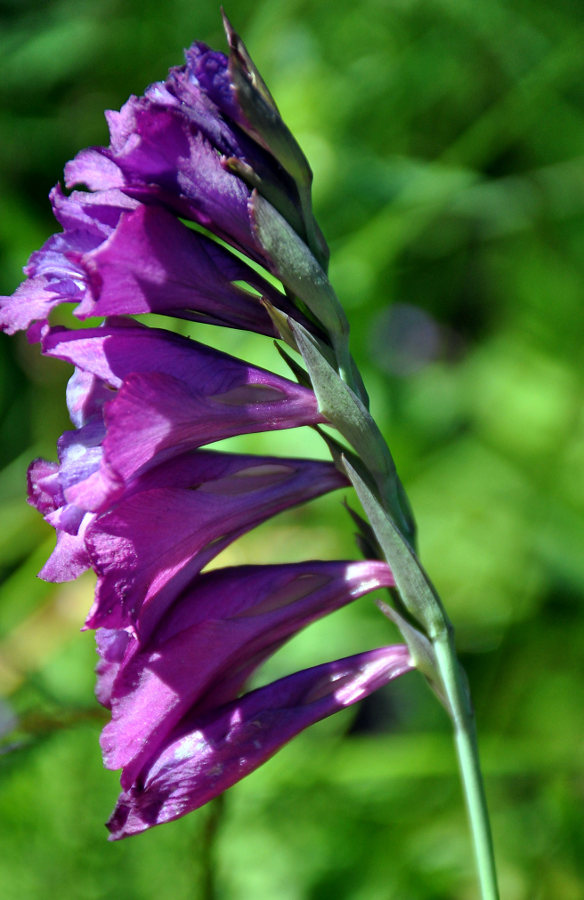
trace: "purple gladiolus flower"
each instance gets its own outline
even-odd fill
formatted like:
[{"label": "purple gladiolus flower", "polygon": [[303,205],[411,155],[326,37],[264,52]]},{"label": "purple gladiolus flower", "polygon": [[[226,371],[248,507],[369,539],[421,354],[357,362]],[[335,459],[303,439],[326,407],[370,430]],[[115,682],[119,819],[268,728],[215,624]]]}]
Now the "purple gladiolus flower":
[{"label": "purple gladiolus flower", "polygon": [[124,627],[132,624],[139,635],[149,633],[152,621],[156,621],[178,593],[201,569],[233,540],[276,513],[346,484],[346,479],[329,463],[310,460],[243,456],[202,451],[176,458],[171,464],[158,467],[130,485],[125,495],[108,511],[95,518],[86,531],[85,543],[98,579],[95,603],[87,622],[88,626]]},{"label": "purple gladiolus flower", "polygon": [[75,313],[80,317],[155,312],[212,324],[223,325],[278,336],[264,308],[250,288],[289,315],[293,308],[286,297],[251,267],[213,241],[187,227],[163,208],[139,205],[135,210],[122,217],[118,227],[109,238],[93,250],[77,258],[87,277],[87,289],[84,300]]},{"label": "purple gladiolus flower", "polygon": [[[308,330],[325,359],[336,343],[319,308],[294,293],[312,275],[323,284],[328,251],[310,208],[311,169],[239,39],[227,22],[230,58],[195,43],[186,54],[186,63],[108,116],[110,146],[83,150],[65,167],[67,188],[84,185],[89,191],[51,191],[53,210],[63,230],[32,255],[25,270],[27,279],[11,297],[0,298],[0,328],[10,333],[23,329],[49,355],[75,367],[66,394],[73,427],[58,439],[58,463],[37,458],[29,468],[29,500],[56,531],[57,545],[39,575],[50,581],[67,581],[90,567],[97,575],[95,598],[84,627],[96,629],[99,658],[96,696],[113,714],[101,738],[105,766],[121,769],[122,794],[108,826],[119,839],[196,809],[259,766],[300,730],[362,698],[414,666],[406,646],[385,647],[300,672],[241,696],[256,668],[302,628],[375,589],[395,586],[391,570],[382,562],[315,561],[206,570],[207,566],[234,540],[279,513],[349,484],[341,464],[316,460],[229,453],[208,447],[233,436],[328,423],[307,374],[293,365],[299,384],[168,330],[144,326],[129,317],[149,312],[287,339],[295,347],[291,320]],[[104,318],[102,324],[70,329],[49,325],[52,310],[64,303],[73,304],[77,319]],[[277,255],[292,234],[292,252],[284,257],[292,282],[277,286],[261,267],[278,274]],[[265,246],[258,236],[277,220],[277,229]]]},{"label": "purple gladiolus flower", "polygon": [[[25,269],[27,279],[11,297],[0,297],[0,328],[10,334],[26,329],[34,322],[45,323],[52,309],[64,302],[81,303],[85,297],[86,277],[78,261],[83,254],[93,250],[111,235],[124,211],[133,209],[139,204],[118,190],[108,191],[97,194],[78,192],[65,196],[58,185],[50,194],[54,215],[65,230],[51,237],[40,250],[33,253]],[[41,331],[37,327],[31,336],[38,340]]]},{"label": "purple gladiolus flower", "polygon": [[102,406],[102,425],[96,424],[99,414],[84,426],[83,436],[77,435],[76,447],[94,447],[96,429],[103,428],[103,456],[99,473],[88,472],[89,479],[79,479],[68,491],[67,499],[82,503],[86,509],[101,510],[107,501],[121,492],[125,482],[162,461],[191,449],[235,435],[323,422],[313,392],[295,383],[178,335],[113,318],[104,328],[73,331],[51,329],[43,339],[43,353],[68,361],[110,389],[110,399]]},{"label": "purple gladiolus flower", "polygon": [[31,339],[38,339],[51,311],[62,303],[76,303],[75,314],[80,319],[97,316],[155,312],[181,318],[253,331],[277,337],[277,333],[259,297],[264,298],[288,315],[292,313],[309,328],[313,327],[302,314],[294,310],[286,296],[248,265],[223,247],[189,228],[162,207],[146,207],[117,190],[90,193],[77,191],[66,197],[58,185],[51,193],[52,209],[65,231],[50,238],[42,249],[33,254],[25,270],[28,278],[11,297],[0,297],[0,328],[11,334],[27,328],[34,322],[41,323],[28,334]]},{"label": "purple gladiolus flower", "polygon": [[116,808],[108,823],[112,839],[122,838],[176,818],[199,807],[251,772],[268,759],[285,743],[308,726],[360,700],[413,667],[407,648],[401,644],[382,648],[298,672],[208,712],[202,716],[186,717],[153,760],[138,777],[130,789],[121,794]]},{"label": "purple gladiolus flower", "polygon": [[234,699],[254,669],[302,627],[376,588],[392,586],[394,582],[386,563],[308,562],[273,566],[247,566],[215,570],[195,578],[146,637],[142,632],[138,639],[127,635],[123,657],[117,665],[117,673],[108,691],[100,690],[100,696],[112,710],[112,722],[103,730],[102,743],[105,763],[110,768],[123,768],[122,787],[130,787],[146,760],[154,755],[161,742],[188,711],[196,708],[199,715]]}]

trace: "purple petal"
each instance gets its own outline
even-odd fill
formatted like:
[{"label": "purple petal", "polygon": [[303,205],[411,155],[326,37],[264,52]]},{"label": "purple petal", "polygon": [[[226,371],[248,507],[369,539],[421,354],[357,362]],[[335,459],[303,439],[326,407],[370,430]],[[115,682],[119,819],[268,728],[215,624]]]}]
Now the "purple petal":
[{"label": "purple petal", "polygon": [[149,328],[134,321],[114,318],[109,320],[104,327],[74,331],[58,328],[50,329],[43,342],[43,349],[46,355],[63,359],[94,375],[113,388],[118,389],[127,376],[134,373],[157,372],[164,373],[184,382],[194,392],[199,392],[207,396],[224,396],[224,403],[231,403],[227,394],[240,385],[262,385],[280,393],[300,398],[314,397],[314,393],[288,380],[197,342],[161,329]]},{"label": "purple petal", "polygon": [[247,208],[251,191],[242,180],[228,170],[224,163],[226,159],[180,108],[154,104],[150,99],[131,97],[120,111],[107,113],[111,142],[109,148],[96,148],[82,153],[65,168],[67,186],[84,183],[91,188],[123,188],[128,195],[147,203],[162,204],[181,216],[193,220],[256,259],[261,260],[260,250],[251,232]]},{"label": "purple petal", "polygon": [[[241,111],[236,103],[234,91],[228,69],[228,59],[225,54],[211,49],[201,42],[196,42],[185,52],[186,66],[171,69],[165,86],[180,102],[188,104],[190,108],[196,109],[199,105],[206,112],[208,120],[210,109],[214,112],[213,118],[220,123],[231,120],[241,126]],[[232,130],[223,152],[234,154],[236,138]]]},{"label": "purple petal", "polygon": [[93,516],[67,503],[64,497],[60,476],[60,465],[38,458],[28,468],[28,502],[39,510],[46,520],[57,530],[57,545],[38,576],[47,581],[61,582],[75,579],[91,565],[85,548],[84,537],[85,531]]},{"label": "purple petal", "polygon": [[87,534],[86,543],[94,567],[99,577],[95,603],[87,622],[88,627],[118,628],[133,625],[146,636],[187,583],[215,556],[234,539],[278,512],[345,485],[347,480],[330,463],[305,460],[245,456],[196,451],[176,458],[171,466],[163,464],[135,480],[114,508],[95,519]]},{"label": "purple petal", "polygon": [[113,769],[124,767],[121,786],[129,787],[144,764],[187,711],[195,706],[200,713],[234,699],[253,669],[290,637],[308,624],[376,588],[393,586],[394,582],[386,563],[371,561],[358,563],[334,562],[309,562],[297,564],[229,568],[200,575],[175,602],[147,641],[142,633],[124,660],[114,684],[112,694],[112,722],[104,728],[101,741],[106,766]]},{"label": "purple petal", "polygon": [[168,375],[155,374],[129,376],[117,397],[106,409],[107,434],[104,445],[108,465],[126,481],[135,474],[178,454],[235,435],[311,424],[321,419],[312,396],[295,398],[267,385],[251,384],[234,388],[218,396],[207,397],[190,393],[182,382]]},{"label": "purple petal", "polygon": [[201,717],[183,723],[152,764],[144,771],[130,789],[122,793],[108,825],[112,839],[120,839],[174,819],[198,808],[256,769],[299,732],[316,722],[360,700],[398,676],[414,669],[405,645],[395,645],[368,652],[299,672],[246,695]]},{"label": "purple petal", "polygon": [[56,547],[39,573],[39,577],[45,581],[59,583],[73,580],[88,569],[91,565],[85,544],[85,531],[95,516],[91,514],[84,514],[76,534],[71,534],[62,530],[57,529],[57,542]]},{"label": "purple petal", "polygon": [[124,486],[121,478],[103,460],[103,446],[105,427],[102,414],[97,414],[78,430],[65,432],[58,441],[58,447],[60,463],[59,478],[65,503],[85,512],[103,510],[113,498],[122,494]]},{"label": "purple petal", "polygon": [[[75,331],[53,330],[43,340],[45,354],[66,360],[120,391],[105,407],[106,427],[104,485],[111,476],[114,488],[120,477],[127,480],[137,473],[185,451],[238,434],[294,427],[323,421],[313,392],[295,383],[220,352],[177,335],[131,323],[117,323],[104,328]],[[100,509],[99,505],[86,508]]]},{"label": "purple petal", "polygon": [[104,706],[110,709],[113,685],[118,674],[120,666],[131,642],[135,640],[129,630],[100,628],[96,632],[96,641],[99,659],[96,669],[97,681],[95,691],[97,699]]},{"label": "purple petal", "polygon": [[[251,92],[264,111],[262,125],[269,121],[269,130],[276,130],[281,140],[265,140],[265,129],[254,128],[243,111],[234,81],[233,58],[230,62],[224,54],[210,50],[206,45],[195,43],[185,54],[187,65],[171,69],[165,83],[153,85],[145,95],[154,103],[166,106],[177,106],[188,119],[225,157],[224,165],[237,171],[247,183],[254,186],[272,202],[302,237],[306,237],[298,188],[279,151],[284,132],[284,146],[292,142],[302,157],[307,168],[304,174],[309,175],[308,165],[296,143],[281,119],[273,103],[265,104],[265,84],[260,88],[256,77],[260,74],[245,68],[246,96]],[[238,75],[243,73],[241,66],[236,66]]]},{"label": "purple petal", "polygon": [[78,317],[155,312],[206,322],[240,328],[277,336],[270,319],[258,298],[232,282],[246,282],[286,313],[298,315],[285,297],[247,265],[221,246],[182,224],[172,214],[161,208],[141,206],[121,219],[119,226],[107,241],[82,258],[81,262],[87,271],[92,291],[77,312]]},{"label": "purple petal", "polygon": [[59,464],[39,458],[29,465],[27,476],[28,482],[28,502],[33,506],[44,516],[54,511],[64,504],[64,498],[59,478]]},{"label": "purple petal", "polygon": [[103,148],[86,148],[78,153],[76,157],[65,165],[65,183],[68,188],[83,184],[91,191],[104,191],[124,188],[125,180],[122,170],[116,163],[106,155]]},{"label": "purple petal", "polygon": [[90,373],[77,369],[69,380],[66,393],[68,410],[72,423],[79,429],[96,415],[100,415],[105,402],[112,398],[112,392],[110,388]]},{"label": "purple petal", "polygon": [[41,249],[32,254],[24,270],[28,278],[19,287],[12,296],[0,298],[0,329],[11,333],[28,328],[35,321],[45,322],[52,309],[64,302],[79,303],[83,301],[87,285],[85,272],[73,258],[94,249],[111,234],[123,210],[131,210],[137,203],[118,191],[111,191],[94,195],[78,192],[66,197],[58,186],[50,194],[55,215],[64,227],[64,232],[51,236]]},{"label": "purple petal", "polygon": [[[85,531],[95,515],[87,512],[88,506],[95,505],[104,492],[101,471],[102,449],[101,444],[104,432],[103,420],[99,411],[90,417],[78,430],[65,432],[58,441],[59,464],[37,458],[28,469],[28,500],[57,531],[57,546],[39,574],[44,580],[61,582],[74,579],[89,567],[90,563],[85,546]],[[100,388],[92,377],[89,383],[81,384],[77,372],[72,379],[75,383],[70,400],[81,403],[81,407],[74,406],[76,417],[83,418],[83,395],[88,411],[91,407],[90,395],[94,401]],[[108,481],[107,487],[111,490],[112,484]]]}]

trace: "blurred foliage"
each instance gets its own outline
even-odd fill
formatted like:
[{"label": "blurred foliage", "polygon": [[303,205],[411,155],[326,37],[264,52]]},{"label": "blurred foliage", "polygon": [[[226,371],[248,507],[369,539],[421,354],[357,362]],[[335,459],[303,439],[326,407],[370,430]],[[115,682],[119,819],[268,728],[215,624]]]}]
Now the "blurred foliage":
[{"label": "blurred foliage", "polygon": [[[423,559],[450,611],[475,698],[503,895],[508,900],[577,900],[582,897],[584,846],[583,804],[584,388],[582,361],[584,262],[584,94],[581,7],[570,0],[374,0],[323,2],[300,0],[231,0],[227,8],[314,167],[316,212],[332,248],[331,276],[352,322],[354,351],[417,514]],[[103,824],[115,800],[117,775],[102,770],[97,735],[104,719],[92,696],[94,639],[77,631],[91,600],[91,577],[66,586],[45,585],[34,577],[53,545],[50,530],[24,502],[26,463],[37,454],[53,457],[56,438],[67,426],[63,389],[69,372],[23,339],[0,336],[1,465],[0,484],[0,725],[8,737],[0,769],[2,844],[0,895],[7,900],[62,897],[138,900],[216,897],[334,900],[470,900],[477,891],[447,721],[420,679],[413,675],[370,698],[359,710],[328,720],[302,735],[263,768],[227,794],[222,810],[211,805],[182,820],[120,844],[107,844]],[[78,148],[108,141],[102,109],[117,107],[181,60],[181,48],[196,38],[224,48],[218,7],[207,0],[50,0],[1,0],[0,10],[0,254],[3,294],[15,290],[25,258],[55,229],[46,195]],[[335,496],[280,517],[231,549],[222,562],[352,556],[351,525]],[[390,628],[367,597],[300,635],[264,668],[262,680],[394,639]],[[266,366],[280,365],[270,341],[215,330],[210,340]],[[242,440],[236,445],[257,452],[320,453],[312,436],[297,432]]]}]

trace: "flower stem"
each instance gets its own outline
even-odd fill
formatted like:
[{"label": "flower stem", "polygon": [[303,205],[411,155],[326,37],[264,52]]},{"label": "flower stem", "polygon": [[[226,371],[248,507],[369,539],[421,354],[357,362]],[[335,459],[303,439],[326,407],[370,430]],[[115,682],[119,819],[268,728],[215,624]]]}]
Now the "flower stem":
[{"label": "flower stem", "polygon": [[441,676],[453,722],[455,742],[463,791],[465,796],[482,900],[498,900],[499,896],[492,838],[477,745],[475,719],[465,676],[456,656],[453,645],[453,633],[450,627],[445,636],[433,641],[437,665]]},{"label": "flower stem", "polygon": [[203,870],[202,888],[204,900],[216,900],[217,896],[216,873],[217,869],[216,862],[216,852],[217,836],[225,806],[225,794],[220,794],[209,803],[208,816],[204,826],[200,847]]},{"label": "flower stem", "polygon": [[[334,365],[327,350],[297,323],[288,323],[296,345],[301,354],[318,401],[320,411],[340,433],[354,451],[353,458],[341,452],[339,463],[353,484],[378,545],[379,550],[391,568],[399,598],[408,619],[403,617],[399,608],[389,615],[398,626],[409,647],[412,660],[425,676],[452,719],[463,790],[466,800],[481,892],[481,900],[499,900],[492,841],[478,753],[473,710],[464,674],[456,656],[452,626],[441,601],[417,557],[415,550],[415,523],[407,497],[399,479],[390,450],[368,409],[367,396],[358,370],[349,352],[346,320],[342,314],[328,317],[340,325],[331,335]],[[332,288],[319,299],[324,308]],[[317,309],[316,294],[312,299]]]}]

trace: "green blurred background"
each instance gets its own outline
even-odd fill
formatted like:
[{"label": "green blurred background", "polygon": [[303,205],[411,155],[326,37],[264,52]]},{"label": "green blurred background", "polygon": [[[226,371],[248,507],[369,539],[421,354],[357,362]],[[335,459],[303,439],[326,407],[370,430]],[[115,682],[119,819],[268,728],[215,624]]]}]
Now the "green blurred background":
[{"label": "green blurred background", "polygon": [[[422,558],[450,611],[475,701],[503,895],[506,900],[579,900],[584,894],[583,765],[584,436],[582,359],[584,266],[584,23],[581,4],[567,0],[365,0],[360,1],[231,0],[226,7],[315,169],[315,210],[332,249],[331,277],[352,322],[353,348],[418,517]],[[102,770],[97,737],[104,720],[93,698],[94,637],[78,629],[91,600],[92,578],[58,587],[34,579],[53,544],[51,531],[24,501],[26,463],[37,454],[54,458],[56,437],[68,426],[64,401],[67,366],[44,358],[20,336],[0,339],[1,466],[0,483],[0,716],[6,751],[0,761],[0,895],[4,898],[161,898],[423,900],[468,900],[478,895],[447,720],[420,678],[412,674],[353,710],[309,730],[217,804],[140,837],[111,845],[103,826],[118,793],[117,775]],[[208,0],[52,0],[3,0],[0,4],[0,292],[12,293],[28,256],[55,229],[46,195],[78,148],[108,140],[102,109],[115,108],[182,60],[182,48],[197,38],[224,50],[218,5]],[[353,556],[352,528],[336,496],[278,518],[228,551],[222,563]],[[396,639],[368,597],[297,637],[263,669],[261,680]],[[268,366],[279,366],[271,341],[193,327],[188,331]],[[253,452],[322,453],[312,436],[299,432],[235,442]]]}]

